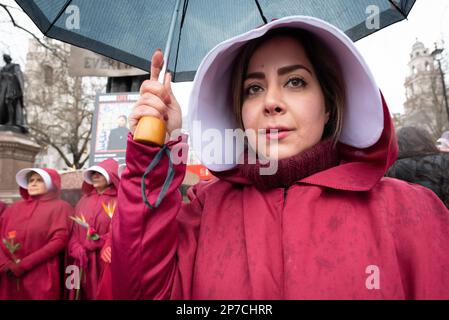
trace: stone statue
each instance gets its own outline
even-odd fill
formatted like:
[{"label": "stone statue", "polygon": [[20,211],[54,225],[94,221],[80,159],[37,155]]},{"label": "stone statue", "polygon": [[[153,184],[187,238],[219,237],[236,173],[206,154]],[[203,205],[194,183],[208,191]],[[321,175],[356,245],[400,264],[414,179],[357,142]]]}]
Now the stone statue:
[{"label": "stone statue", "polygon": [[11,63],[12,59],[8,54],[3,55],[3,59],[6,64],[0,71],[0,124],[5,125],[8,127],[19,127],[23,133],[27,132],[25,115],[24,114],[24,107],[23,100],[24,84],[23,75],[20,68],[20,65]]}]

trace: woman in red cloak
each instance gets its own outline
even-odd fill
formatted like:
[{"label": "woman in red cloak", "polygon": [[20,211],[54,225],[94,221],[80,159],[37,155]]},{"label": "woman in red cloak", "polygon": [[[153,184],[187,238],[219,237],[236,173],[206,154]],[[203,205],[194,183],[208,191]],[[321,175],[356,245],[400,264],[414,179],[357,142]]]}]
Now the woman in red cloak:
[{"label": "woman in red cloak", "polygon": [[[326,22],[312,17],[294,16],[278,19],[219,44],[203,59],[196,73],[190,97],[188,118],[191,145],[195,153],[216,178],[199,183],[188,190],[189,203],[183,202],[179,188],[185,176],[188,153],[187,136],[178,134],[183,126],[181,108],[172,92],[168,74],[163,85],[157,81],[162,68],[163,54],[158,49],[152,57],[151,77],[142,84],[138,101],[129,115],[130,133],[127,146],[126,167],[121,178],[117,212],[113,225],[111,273],[114,299],[243,299],[332,299],[449,299],[449,214],[445,206],[430,189],[383,176],[396,159],[398,153],[394,129],[388,107],[365,61],[351,40],[343,32]],[[156,117],[165,122],[170,137],[163,146],[142,142],[141,135],[135,135],[137,123],[144,116]]]},{"label": "woman in red cloak", "polygon": [[66,202],[59,198],[61,185],[61,180],[59,175],[55,170],[49,169],[28,168],[17,172],[16,180],[20,187],[20,193],[23,199],[7,208],[0,218],[0,299],[26,300],[31,299],[57,300],[61,298],[61,254],[68,243],[68,216],[73,215],[73,208]]},{"label": "woman in red cloak", "polygon": [[80,279],[81,281],[79,290],[72,290],[69,295],[69,299],[78,299],[89,300],[96,299],[98,286],[100,280],[104,269],[105,263],[100,257],[100,253],[108,240],[111,220],[116,204],[116,200],[119,180],[118,175],[118,165],[116,161],[112,159],[107,159],[99,164],[88,168],[84,173],[84,182],[82,188],[84,194],[75,209],[75,223],[73,225],[69,243],[69,256],[76,261],[72,263],[80,267]]}]

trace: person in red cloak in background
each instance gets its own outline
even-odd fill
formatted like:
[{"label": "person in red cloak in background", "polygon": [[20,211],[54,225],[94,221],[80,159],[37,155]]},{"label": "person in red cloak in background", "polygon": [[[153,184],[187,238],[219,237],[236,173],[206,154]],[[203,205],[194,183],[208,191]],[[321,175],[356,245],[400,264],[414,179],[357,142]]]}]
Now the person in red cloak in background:
[{"label": "person in red cloak in background", "polygon": [[69,294],[69,299],[95,300],[97,296],[98,284],[104,269],[105,263],[100,256],[101,251],[108,241],[111,219],[115,210],[117,193],[119,181],[118,174],[118,163],[112,159],[107,159],[100,163],[85,170],[84,175],[84,182],[82,186],[83,196],[78,203],[75,209],[75,222],[73,226],[70,238],[68,252],[70,257],[74,259],[74,264],[80,267],[80,290],[71,290]]},{"label": "person in red cloak in background", "polygon": [[[189,101],[189,130],[192,148],[216,178],[193,186],[188,192],[189,202],[184,204],[179,189],[186,172],[187,144],[185,135],[175,136],[182,127],[181,109],[171,90],[169,74],[163,84],[157,81],[162,68],[163,53],[157,50],[152,57],[150,80],[143,81],[140,91],[141,96],[128,117],[131,132],[128,138],[125,169],[121,177],[116,221],[113,225],[111,272],[114,299],[449,299],[449,212],[439,198],[428,188],[384,176],[397,157],[398,151],[393,124],[387,105],[365,61],[352,41],[340,30],[326,22],[312,17],[293,16],[279,19],[218,44],[203,60],[196,73]],[[163,147],[133,140],[137,122],[144,116],[153,116],[165,121],[170,138]],[[247,131],[245,142],[238,139],[238,129]]]},{"label": "person in red cloak in background", "polygon": [[[105,266],[98,286],[97,297],[98,300],[113,300],[112,287],[112,280],[110,266],[112,257],[111,253],[112,235],[112,231],[115,220],[114,215],[111,221],[110,229],[106,239],[105,240],[105,244],[102,249],[100,255],[101,260],[105,263]],[[126,164],[120,164],[118,170],[118,177],[120,178],[122,173],[126,166]]]},{"label": "person in red cloak in background", "polygon": [[60,256],[63,252],[67,245],[69,236],[68,219],[73,213],[73,209],[70,204],[60,199],[61,178],[55,170],[49,169],[28,168],[17,172],[16,180],[20,187],[20,193],[23,199],[7,208],[0,219],[0,299],[11,299],[15,300],[22,299],[56,300],[62,298],[61,277],[61,270],[62,260]]}]

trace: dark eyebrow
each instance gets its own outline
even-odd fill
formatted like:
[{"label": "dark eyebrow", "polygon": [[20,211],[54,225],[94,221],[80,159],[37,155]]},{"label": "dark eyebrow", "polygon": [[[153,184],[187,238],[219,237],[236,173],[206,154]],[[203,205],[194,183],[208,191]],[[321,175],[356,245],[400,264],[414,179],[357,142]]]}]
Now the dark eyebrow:
[{"label": "dark eyebrow", "polygon": [[265,74],[262,72],[253,72],[255,73],[251,73],[247,74],[244,80],[246,80],[250,78],[253,79],[263,79],[265,78]]},{"label": "dark eyebrow", "polygon": [[283,75],[296,70],[299,69],[303,69],[310,73],[311,76],[312,74],[312,73],[308,68],[303,65],[299,64],[295,65],[294,65],[282,67],[278,69],[278,75]]},{"label": "dark eyebrow", "polygon": [[[303,69],[310,73],[311,76],[312,74],[312,73],[308,68],[303,65],[299,64],[295,65],[287,66],[279,68],[277,72],[279,76],[280,75],[284,75],[290,72],[294,71],[298,69]],[[250,78],[253,79],[264,79],[266,75],[262,72],[253,72],[255,73],[251,73],[247,74],[244,80],[246,80]]]}]

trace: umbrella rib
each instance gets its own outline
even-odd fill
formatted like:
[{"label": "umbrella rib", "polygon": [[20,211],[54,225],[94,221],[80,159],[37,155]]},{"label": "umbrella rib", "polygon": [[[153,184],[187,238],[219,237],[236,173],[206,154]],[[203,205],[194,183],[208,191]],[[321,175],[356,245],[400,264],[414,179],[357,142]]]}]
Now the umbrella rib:
[{"label": "umbrella rib", "polygon": [[186,14],[189,1],[190,0],[185,0],[184,5],[183,3],[183,8],[181,22],[180,29],[182,29],[185,19]]},{"label": "umbrella rib", "polygon": [[262,19],[265,24],[267,23],[267,20],[263,13],[263,12],[258,0],[255,0],[257,7]]},{"label": "umbrella rib", "polygon": [[178,41],[176,51],[175,61],[173,73],[174,75],[174,81],[176,78],[176,72],[179,55],[179,48],[182,30],[186,15],[188,6],[189,0],[185,0],[183,6],[182,16],[179,33],[178,36]]},{"label": "umbrella rib", "polygon": [[44,33],[44,35],[48,35],[47,34],[57,21],[60,17],[65,11],[72,1],[73,0],[68,0],[60,11],[56,17]]},{"label": "umbrella rib", "polygon": [[401,13],[402,16],[406,19],[407,19],[407,15],[404,13],[402,9],[398,7],[398,6],[394,1],[390,0],[387,1],[389,1],[391,5],[393,5],[396,10]]}]

